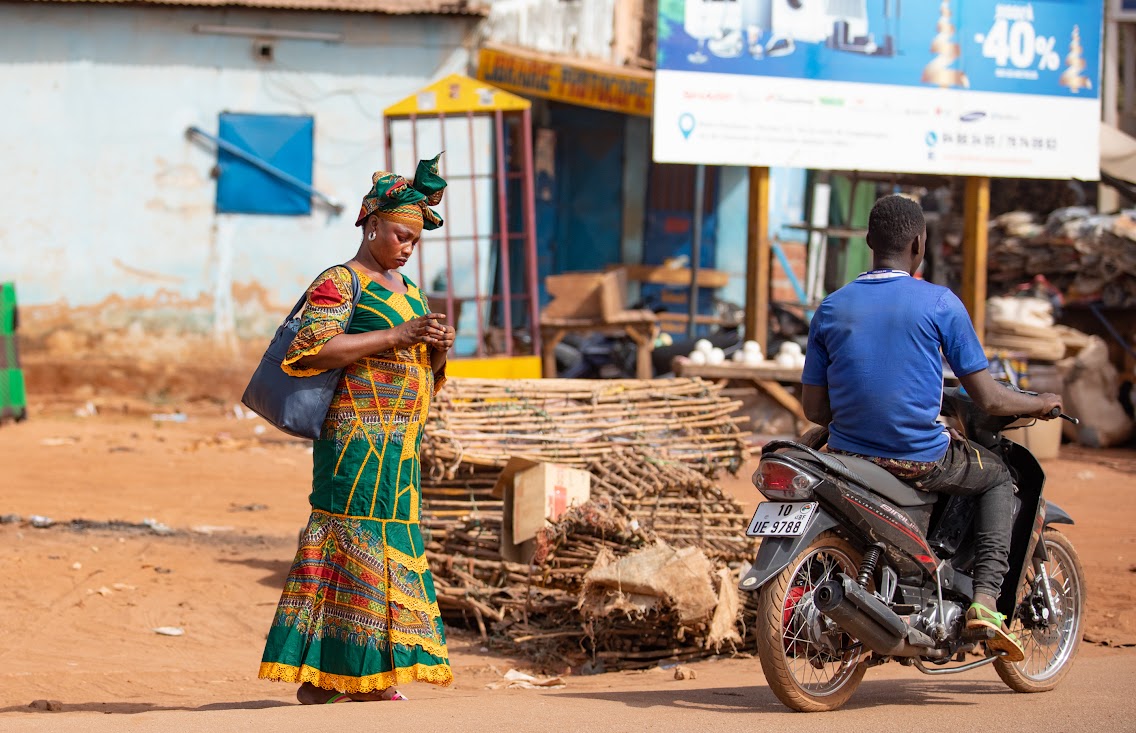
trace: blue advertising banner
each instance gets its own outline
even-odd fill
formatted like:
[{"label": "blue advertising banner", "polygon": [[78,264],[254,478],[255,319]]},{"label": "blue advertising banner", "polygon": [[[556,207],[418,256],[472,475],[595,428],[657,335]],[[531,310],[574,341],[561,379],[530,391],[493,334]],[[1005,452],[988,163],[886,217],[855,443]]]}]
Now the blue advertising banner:
[{"label": "blue advertising banner", "polygon": [[655,101],[655,159],[661,162],[784,166],[976,175],[1096,179],[1099,175],[1100,67],[1103,0],[942,0],[660,0]]}]

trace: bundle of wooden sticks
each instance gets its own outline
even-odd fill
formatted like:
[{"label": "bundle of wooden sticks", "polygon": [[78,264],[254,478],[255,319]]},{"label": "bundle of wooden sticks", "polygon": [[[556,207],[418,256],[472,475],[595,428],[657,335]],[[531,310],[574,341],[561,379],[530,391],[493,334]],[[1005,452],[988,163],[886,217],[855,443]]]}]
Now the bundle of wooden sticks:
[{"label": "bundle of wooden sticks", "polygon": [[453,477],[461,466],[500,468],[513,456],[585,468],[617,446],[652,450],[672,460],[690,464],[711,475],[721,468],[736,471],[746,454],[746,434],[730,416],[742,404],[723,397],[719,386],[697,379],[641,380],[452,380],[448,383],[433,407],[423,447],[423,461],[430,464],[432,476]]},{"label": "bundle of wooden sticks", "polygon": [[[737,471],[747,457],[747,435],[730,416],[737,405],[721,396],[719,387],[697,379],[643,381],[516,381],[452,380],[438,398],[423,444],[423,529],[427,539],[439,605],[447,620],[466,624],[487,639],[551,665],[585,663],[609,669],[640,668],[666,660],[682,660],[713,653],[703,642],[704,627],[688,628],[663,604],[647,613],[595,618],[580,608],[584,578],[602,550],[618,558],[658,542],[700,549],[716,566],[736,569],[754,556],[755,544],[744,535],[746,519],[739,504],[720,490],[712,479],[723,470]],[[500,470],[513,456],[574,466],[592,473],[591,502],[570,510],[539,533],[530,563],[507,562],[501,558],[502,503],[491,495]]]}]

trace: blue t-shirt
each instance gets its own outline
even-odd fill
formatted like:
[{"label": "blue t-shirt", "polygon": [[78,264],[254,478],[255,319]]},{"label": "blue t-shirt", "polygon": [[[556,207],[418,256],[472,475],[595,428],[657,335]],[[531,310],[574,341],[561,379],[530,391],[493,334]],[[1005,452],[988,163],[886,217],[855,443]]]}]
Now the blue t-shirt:
[{"label": "blue t-shirt", "polygon": [[811,322],[802,383],[828,387],[832,416],[829,444],[832,448],[863,455],[926,462],[938,461],[945,453],[950,439],[937,419],[941,408],[943,381],[941,352],[957,376],[965,376],[987,368],[988,362],[963,303],[948,289],[913,278],[902,271],[885,270],[867,273],[825,298]]}]

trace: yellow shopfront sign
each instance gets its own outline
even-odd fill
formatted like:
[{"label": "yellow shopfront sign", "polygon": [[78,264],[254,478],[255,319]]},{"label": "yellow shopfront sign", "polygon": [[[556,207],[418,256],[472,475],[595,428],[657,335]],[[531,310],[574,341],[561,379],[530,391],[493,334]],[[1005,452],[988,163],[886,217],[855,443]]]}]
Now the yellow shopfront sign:
[{"label": "yellow shopfront sign", "polygon": [[632,115],[652,116],[654,74],[643,71],[596,65],[592,66],[536,53],[485,47],[480,50],[477,78],[501,88],[529,95],[566,103]]}]

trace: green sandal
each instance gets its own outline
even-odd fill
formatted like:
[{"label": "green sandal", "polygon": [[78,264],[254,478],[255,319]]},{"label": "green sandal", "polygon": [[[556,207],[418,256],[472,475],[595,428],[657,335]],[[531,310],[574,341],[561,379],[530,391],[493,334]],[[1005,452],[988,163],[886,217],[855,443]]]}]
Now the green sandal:
[{"label": "green sandal", "polygon": [[1013,662],[1019,662],[1025,659],[1024,651],[1016,638],[1005,626],[1006,617],[994,611],[979,603],[972,603],[966,614],[966,625],[968,629],[988,628],[994,630],[994,637],[985,641],[987,650],[998,654],[1008,661]]},{"label": "green sandal", "polygon": [[353,701],[349,695],[345,693],[337,693],[326,700],[324,704],[333,704],[343,702],[351,702]]}]

